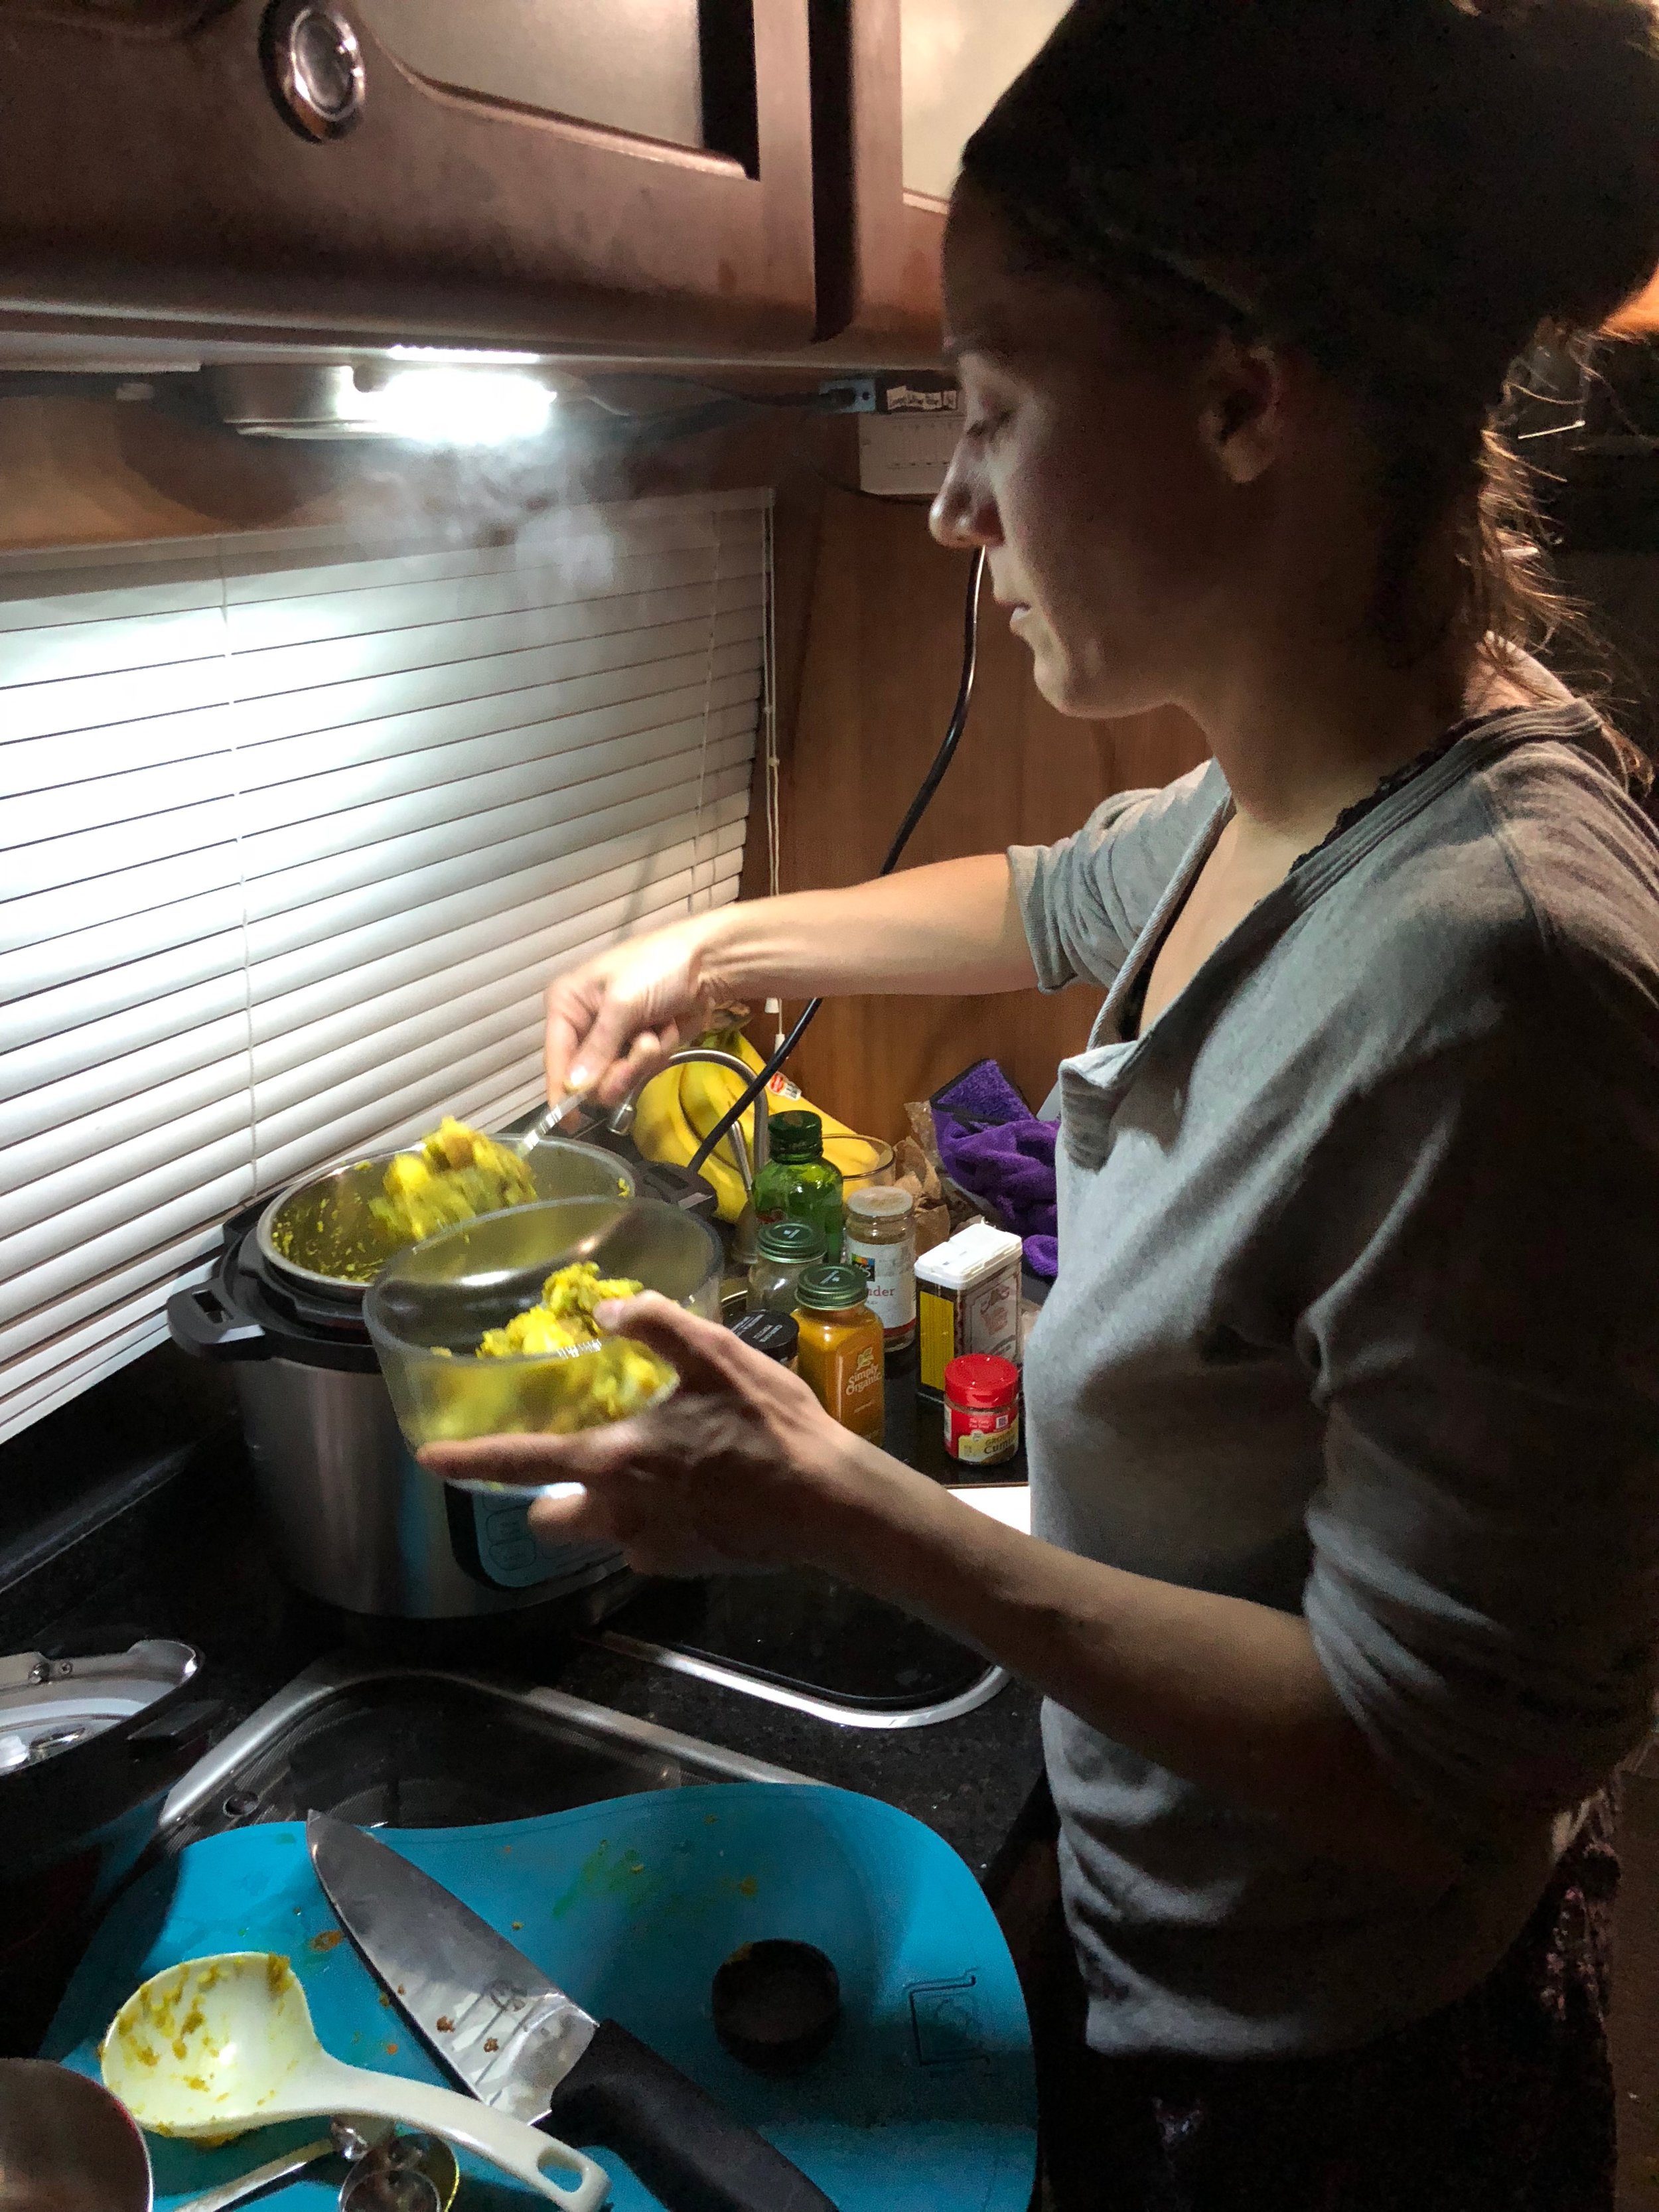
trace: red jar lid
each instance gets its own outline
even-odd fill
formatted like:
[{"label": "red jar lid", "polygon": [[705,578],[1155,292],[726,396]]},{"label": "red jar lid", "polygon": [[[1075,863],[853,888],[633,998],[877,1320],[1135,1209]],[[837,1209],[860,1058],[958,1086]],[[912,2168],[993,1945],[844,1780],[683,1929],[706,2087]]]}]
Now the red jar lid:
[{"label": "red jar lid", "polygon": [[947,1364],[943,1379],[946,1398],[961,1406],[975,1410],[996,1410],[1016,1402],[1019,1388],[1019,1370],[1011,1361],[995,1355],[971,1354],[958,1356]]}]

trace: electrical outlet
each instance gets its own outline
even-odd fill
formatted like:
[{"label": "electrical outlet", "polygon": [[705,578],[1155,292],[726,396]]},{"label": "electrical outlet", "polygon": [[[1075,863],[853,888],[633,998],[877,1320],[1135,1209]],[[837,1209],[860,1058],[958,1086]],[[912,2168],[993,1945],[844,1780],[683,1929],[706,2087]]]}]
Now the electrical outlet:
[{"label": "electrical outlet", "polygon": [[872,376],[863,375],[823,382],[817,387],[821,411],[832,414],[865,414],[875,411],[878,404],[876,380]]}]

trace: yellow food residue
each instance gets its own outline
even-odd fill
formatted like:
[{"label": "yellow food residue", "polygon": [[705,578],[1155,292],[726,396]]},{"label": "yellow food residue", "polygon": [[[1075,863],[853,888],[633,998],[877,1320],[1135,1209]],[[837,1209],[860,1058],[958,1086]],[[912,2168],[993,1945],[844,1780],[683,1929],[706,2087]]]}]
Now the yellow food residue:
[{"label": "yellow food residue", "polygon": [[383,1178],[385,1196],[370,1200],[371,1211],[382,1228],[401,1243],[419,1242],[447,1227],[534,1199],[537,1192],[526,1162],[517,1152],[447,1115],[437,1130],[424,1138],[417,1150],[394,1157]]}]

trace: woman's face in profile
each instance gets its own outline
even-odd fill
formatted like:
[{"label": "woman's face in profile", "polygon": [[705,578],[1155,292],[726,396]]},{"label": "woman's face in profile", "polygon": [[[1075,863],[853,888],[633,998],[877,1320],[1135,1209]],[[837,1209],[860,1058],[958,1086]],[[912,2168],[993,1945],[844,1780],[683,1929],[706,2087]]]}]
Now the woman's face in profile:
[{"label": "woman's face in profile", "polygon": [[934,537],[950,547],[986,546],[995,599],[1013,610],[1011,627],[1031,651],[1037,688],[1061,713],[1079,716],[1119,716],[1187,698],[1192,671],[1211,661],[1240,562],[1248,559],[1237,487],[1220,467],[1204,421],[1212,400],[1203,346],[1193,342],[1156,350],[1129,336],[1107,294],[1084,280],[1021,268],[1006,224],[988,202],[964,185],[953,204],[944,258],[947,340],[961,380],[963,414],[958,445],[931,516]]}]

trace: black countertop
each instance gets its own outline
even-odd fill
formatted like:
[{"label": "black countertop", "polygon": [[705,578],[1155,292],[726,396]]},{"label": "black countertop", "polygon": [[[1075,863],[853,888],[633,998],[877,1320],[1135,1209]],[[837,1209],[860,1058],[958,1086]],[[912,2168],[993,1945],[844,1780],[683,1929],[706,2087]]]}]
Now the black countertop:
[{"label": "black countertop", "polygon": [[[961,1718],[917,1729],[852,1729],[624,1656],[526,1613],[456,1623],[376,1622],[342,1613],[295,1593],[281,1580],[262,1536],[250,1476],[235,1427],[221,1424],[200,1438],[204,1407],[163,1353],[145,1363],[153,1405],[129,1465],[106,1470],[59,1519],[52,1547],[32,1535],[0,1553],[0,1650],[114,1649],[138,1634],[179,1637],[205,1654],[202,1690],[224,1705],[216,1733],[223,1735],[318,1657],[344,1649],[391,1661],[452,1665],[554,1686],[587,1700],[893,1803],[933,1826],[992,1887],[1042,1772],[1037,1696],[1017,1681]],[[890,1378],[890,1443],[937,1479],[961,1478],[938,1441],[939,1416],[902,1373]],[[198,1438],[168,1434],[167,1408],[186,1408]],[[76,1439],[91,1435],[83,1411]],[[1004,1481],[1024,1468],[994,1470]]]}]

